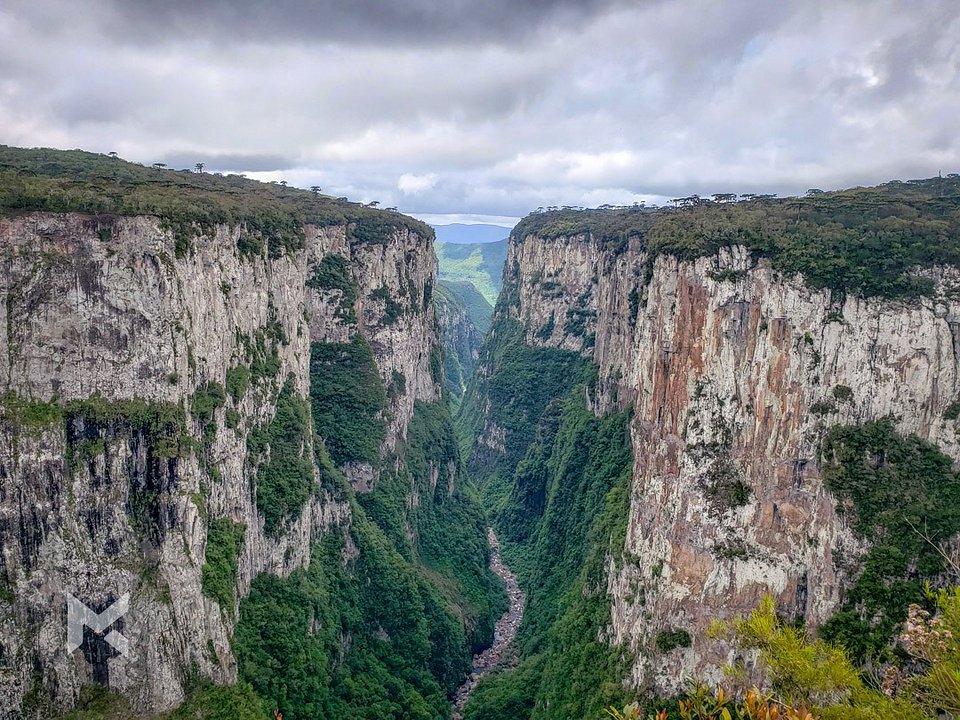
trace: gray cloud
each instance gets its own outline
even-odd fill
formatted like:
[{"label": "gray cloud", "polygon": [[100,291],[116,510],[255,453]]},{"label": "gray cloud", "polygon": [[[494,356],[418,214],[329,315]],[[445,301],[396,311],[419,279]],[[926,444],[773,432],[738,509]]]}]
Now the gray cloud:
[{"label": "gray cloud", "polygon": [[540,205],[620,203],[719,191],[792,193],[960,170],[960,145],[955,118],[960,116],[960,6],[953,0],[798,0],[776,3],[702,0],[486,2],[415,0],[409,3],[349,2],[103,2],[84,4],[62,0],[12,0],[0,9],[0,143],[115,150],[128,159],[251,173],[365,200],[375,199],[411,212],[521,215]]},{"label": "gray cloud", "polygon": [[203,162],[207,172],[242,173],[250,173],[280,171],[296,168],[297,158],[273,154],[217,153],[198,153],[194,151],[174,151],[163,155],[165,161],[170,167],[181,168],[193,168],[197,162]]},{"label": "gray cloud", "polygon": [[270,0],[218,0],[206,2],[191,0],[113,0],[110,4],[109,29],[115,37],[137,36],[162,42],[172,35],[183,37],[225,38],[232,42],[270,43],[295,41],[310,43],[329,41],[341,43],[415,43],[419,45],[456,45],[516,40],[545,28],[569,27],[616,4],[618,0],[469,0],[405,0],[401,2],[384,2],[380,0]]}]

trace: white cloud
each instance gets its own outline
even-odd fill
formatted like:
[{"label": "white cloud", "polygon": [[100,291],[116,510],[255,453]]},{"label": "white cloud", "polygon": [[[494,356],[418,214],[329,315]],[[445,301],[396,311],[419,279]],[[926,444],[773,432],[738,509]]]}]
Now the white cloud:
[{"label": "white cloud", "polygon": [[219,4],[176,2],[148,5],[102,2],[83,6],[59,0],[10,0],[0,12],[0,143],[114,150],[135,161],[209,162],[306,187],[319,183],[331,195],[398,206],[405,212],[516,216],[542,205],[622,204],[647,199],[726,191],[792,192],[923,176],[960,169],[960,138],[954,129],[960,108],[960,9],[955,0],[795,0],[777,3],[652,0],[646,2],[538,3],[519,31],[509,3],[458,5],[480,34],[456,33],[457,17],[445,3],[429,31],[393,13],[327,8],[327,21],[310,32],[310,15],[297,3],[255,4],[244,13],[222,13]]},{"label": "white cloud", "polygon": [[405,173],[398,178],[397,187],[402,193],[409,194],[419,194],[430,189],[436,185],[438,179],[436,173],[430,173],[422,175],[418,175],[409,173]]}]

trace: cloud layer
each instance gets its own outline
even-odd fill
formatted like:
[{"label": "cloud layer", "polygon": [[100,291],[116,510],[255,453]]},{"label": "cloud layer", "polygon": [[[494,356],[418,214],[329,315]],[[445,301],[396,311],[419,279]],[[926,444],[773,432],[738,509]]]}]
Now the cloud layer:
[{"label": "cloud layer", "polygon": [[255,174],[415,212],[519,216],[540,205],[621,203],[724,191],[789,193],[960,171],[960,7],[955,0],[798,0],[778,3],[681,1],[551,0],[517,1],[415,0],[401,3],[284,0],[251,2],[8,0],[0,10],[0,143],[108,150],[138,161]]}]

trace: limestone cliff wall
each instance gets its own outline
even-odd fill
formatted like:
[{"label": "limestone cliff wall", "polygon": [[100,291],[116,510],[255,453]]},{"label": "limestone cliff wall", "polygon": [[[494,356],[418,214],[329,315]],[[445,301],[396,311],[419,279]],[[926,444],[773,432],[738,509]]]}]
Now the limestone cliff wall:
[{"label": "limestone cliff wall", "polygon": [[[857,423],[894,415],[898,428],[934,442],[954,458],[960,458],[956,422],[943,420],[944,409],[960,395],[960,302],[951,296],[956,270],[932,270],[937,296],[905,302],[844,296],[809,287],[800,276],[785,278],[738,247],[690,262],[663,255],[649,266],[640,240],[614,249],[584,235],[549,239],[532,236],[511,240],[501,311],[521,321],[528,344],[565,348],[593,357],[600,369],[595,411],[632,405],[633,483],[624,559],[610,562],[607,588],[613,613],[607,639],[628,648],[635,657],[628,683],[671,693],[692,673],[717,681],[721,664],[734,658],[703,635],[713,620],[746,613],[767,593],[775,595],[781,610],[816,627],[835,610],[856,577],[864,547],[835,510],[835,500],[822,484],[817,452],[825,427],[835,423]],[[740,479],[751,491],[745,505],[720,502],[706,490],[719,475]],[[693,639],[692,646],[659,654],[654,643],[659,631],[686,629]],[[502,430],[487,423],[478,440],[488,453],[502,451]]]},{"label": "limestone cliff wall", "polygon": [[[255,497],[256,464],[247,451],[248,435],[273,419],[279,390],[289,379],[297,396],[308,397],[311,342],[346,342],[358,329],[368,341],[385,384],[400,373],[404,388],[391,396],[385,452],[404,440],[415,400],[432,401],[442,392],[429,366],[439,343],[430,297],[436,279],[431,239],[400,228],[374,242],[351,241],[346,227],[306,227],[306,248],[269,259],[266,253],[243,255],[237,248],[243,229],[224,225],[194,239],[192,252],[176,256],[174,234],[153,217],[98,218],[80,214],[31,213],[0,219],[0,391],[7,410],[0,423],[0,714],[18,712],[21,705],[71,707],[81,686],[96,679],[127,695],[138,709],[164,710],[181,702],[183,673],[192,666],[221,683],[237,677],[230,642],[237,607],[223,607],[200,591],[209,521],[227,517],[247,527],[239,559],[237,597],[243,597],[257,573],[287,574],[309,562],[311,538],[350,524],[350,510],[342,495],[323,487],[314,467],[316,490],[299,515],[276,537],[266,534]],[[147,406],[180,409],[189,443],[179,454],[158,454],[143,426],[115,418],[86,427],[81,420],[15,417],[11,408],[59,406],[92,399],[108,404],[139,399]],[[66,592],[99,610],[128,592],[131,602],[121,625],[130,653],[92,658],[66,651]],[[250,365],[256,354],[271,356],[278,367],[214,410],[215,430],[191,415],[191,399],[211,383],[224,384],[228,368]],[[328,254],[344,256],[358,287],[354,322],[335,314],[336,295],[310,282],[313,267]],[[384,287],[401,307],[400,316],[384,320]],[[309,441],[301,454],[314,458]]]}]

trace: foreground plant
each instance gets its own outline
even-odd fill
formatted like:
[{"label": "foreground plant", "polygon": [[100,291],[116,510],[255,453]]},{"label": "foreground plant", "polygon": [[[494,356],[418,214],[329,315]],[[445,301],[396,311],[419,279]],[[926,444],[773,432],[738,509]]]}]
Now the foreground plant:
[{"label": "foreground plant", "polygon": [[[739,699],[721,687],[712,692],[706,685],[695,683],[688,692],[684,699],[679,701],[679,715],[682,720],[820,720],[805,707],[795,708],[778,701],[755,688],[748,691]],[[606,714],[615,720],[641,720],[642,711],[638,705],[634,704],[625,707],[621,710],[612,707],[605,710]],[[648,720],[669,720],[666,709],[662,709],[654,715]]]},{"label": "foreground plant", "polygon": [[933,715],[940,713],[948,713],[953,716],[960,715],[960,588],[933,592],[928,586],[926,595],[935,602],[938,612],[934,618],[917,604],[910,605],[904,631],[900,637],[903,646],[923,668],[923,672],[904,679],[900,683],[906,692],[912,694],[923,708]]}]

